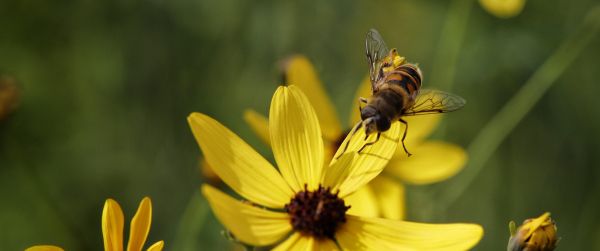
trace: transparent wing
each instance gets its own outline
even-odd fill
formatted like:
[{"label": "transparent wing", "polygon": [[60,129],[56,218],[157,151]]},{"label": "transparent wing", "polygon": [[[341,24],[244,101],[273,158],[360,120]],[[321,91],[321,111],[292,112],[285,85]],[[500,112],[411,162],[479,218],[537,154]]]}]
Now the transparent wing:
[{"label": "transparent wing", "polygon": [[467,103],[462,97],[449,93],[437,90],[423,89],[419,91],[416,97],[414,105],[407,110],[404,114],[404,116],[420,115],[427,114],[445,113],[454,111],[460,109]]},{"label": "transparent wing", "polygon": [[368,61],[370,74],[370,78],[372,90],[375,90],[374,86],[380,76],[379,75],[382,60],[389,54],[389,50],[382,37],[378,31],[374,29],[370,29],[366,36],[366,56]]}]

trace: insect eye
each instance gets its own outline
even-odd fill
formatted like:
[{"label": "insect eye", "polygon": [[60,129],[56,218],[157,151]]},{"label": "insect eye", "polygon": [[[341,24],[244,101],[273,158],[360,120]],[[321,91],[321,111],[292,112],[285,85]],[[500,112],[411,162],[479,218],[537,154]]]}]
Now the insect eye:
[{"label": "insect eye", "polygon": [[384,131],[388,130],[391,126],[391,122],[390,120],[386,118],[381,116],[377,116],[376,121],[377,127],[379,131]]}]

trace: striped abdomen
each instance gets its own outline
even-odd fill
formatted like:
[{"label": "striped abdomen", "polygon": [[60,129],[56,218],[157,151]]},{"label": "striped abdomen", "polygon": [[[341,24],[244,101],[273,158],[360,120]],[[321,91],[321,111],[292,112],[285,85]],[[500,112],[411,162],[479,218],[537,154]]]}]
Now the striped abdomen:
[{"label": "striped abdomen", "polygon": [[[396,89],[396,91],[402,91],[406,93],[409,99],[413,99],[410,101],[413,101],[416,96],[417,92],[421,86],[421,79],[422,81],[421,73],[417,66],[410,64],[403,64],[386,74],[384,81],[384,83],[389,85],[392,89]],[[398,86],[403,89],[399,90],[393,87]]]}]

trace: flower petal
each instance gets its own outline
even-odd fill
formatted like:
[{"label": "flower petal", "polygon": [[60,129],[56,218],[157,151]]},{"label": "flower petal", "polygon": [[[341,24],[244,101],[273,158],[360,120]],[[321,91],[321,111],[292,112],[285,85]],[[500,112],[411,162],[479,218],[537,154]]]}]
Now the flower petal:
[{"label": "flower petal", "polygon": [[339,190],[339,186],[347,179],[350,174],[350,169],[348,167],[352,165],[353,162],[357,155],[357,152],[347,152],[342,155],[337,161],[333,163],[329,166],[324,168],[322,178],[321,184],[325,187],[329,187],[333,191]]},{"label": "flower petal", "polygon": [[483,234],[483,230],[480,225],[470,224],[434,224],[416,223],[377,218],[368,218],[349,215],[345,224],[340,228],[336,234],[337,239],[342,248],[350,250],[468,250],[478,243]]},{"label": "flower petal", "polygon": [[349,127],[353,126],[361,120],[359,109],[357,109],[358,105],[363,105],[359,103],[359,98],[369,98],[372,94],[371,85],[370,80],[368,75],[367,75],[360,84],[357,90],[356,89],[355,97],[352,104],[352,108],[350,112],[350,123]]},{"label": "flower petal", "polygon": [[222,224],[239,240],[250,245],[261,246],[273,244],[289,233],[292,229],[288,215],[284,213],[271,211],[254,206],[248,203],[238,201],[213,187],[209,185],[202,185],[202,193],[207,199],[211,207],[213,212]]},{"label": "flower petal", "polygon": [[516,16],[521,13],[524,7],[526,0],[479,0],[480,5],[488,12],[499,18],[508,18]]},{"label": "flower petal", "polygon": [[[348,174],[345,179],[339,185],[340,197],[344,197],[366,184],[378,175],[383,169],[393,155],[398,144],[400,132],[400,122],[395,122],[388,131],[382,133],[380,139],[374,144],[365,147],[354,160],[350,166],[346,167]],[[374,134],[369,136],[365,141],[365,133],[364,129],[360,128],[354,134],[350,133],[343,142],[335,155],[338,156],[345,150],[345,152],[357,152],[366,144],[370,142],[375,142],[376,138]],[[334,164],[338,159],[334,157],[330,166]]]},{"label": "flower petal", "polygon": [[435,183],[450,178],[463,168],[467,160],[467,155],[464,149],[456,145],[438,141],[427,141],[410,150],[414,153],[411,157],[403,156],[395,156],[390,162],[385,172],[395,176],[408,183],[421,185]]},{"label": "flower petal", "polygon": [[[379,209],[380,217],[388,219],[397,220],[404,219],[405,215],[405,189],[403,185],[389,178],[380,175],[368,184],[373,191],[378,191],[374,193]],[[361,216],[365,216],[367,215],[362,215],[358,214]]]},{"label": "flower petal", "polygon": [[27,251],[63,251],[65,250],[59,247],[50,245],[36,245],[38,246],[33,246],[26,249],[24,250]]},{"label": "flower petal", "polygon": [[[362,186],[360,189],[344,198],[345,204],[351,206],[347,213],[349,214],[362,216],[367,217],[379,217],[379,210],[377,202],[375,193],[370,186]],[[381,190],[377,193],[382,192]]]},{"label": "flower petal", "polygon": [[337,251],[338,249],[335,243],[328,239],[317,240],[309,236],[306,236],[296,232],[290,236],[290,237],[280,244],[273,249],[273,251],[288,251],[286,250],[295,251]]},{"label": "flower petal", "polygon": [[130,231],[128,244],[127,249],[129,251],[141,251],[145,242],[150,229],[152,217],[152,207],[150,198],[146,197],[141,201],[137,211],[131,221],[130,226]]},{"label": "flower petal", "polygon": [[268,125],[269,125],[268,119],[262,115],[253,110],[248,109],[244,113],[244,120],[249,124],[251,128],[258,136],[264,143],[270,145],[270,138]]},{"label": "flower petal", "polygon": [[148,251],[162,251],[162,250],[164,246],[164,242],[162,240],[160,241],[159,241],[150,246],[147,250]]},{"label": "flower petal", "polygon": [[[409,151],[412,151],[411,147],[415,146],[421,142],[435,130],[441,121],[442,115],[438,114],[428,114],[430,115],[408,116],[402,118],[407,122],[408,126],[407,137],[406,135],[405,143]],[[399,148],[398,151],[405,155],[403,148]],[[405,130],[403,125],[402,132]]]},{"label": "flower petal", "polygon": [[282,208],[293,196],[293,192],[272,165],[240,138],[215,120],[203,114],[197,113],[193,113],[187,118],[193,133],[207,161],[217,175],[228,185],[235,191],[249,200],[261,205],[273,208]]},{"label": "flower petal", "polygon": [[104,206],[103,210],[102,219],[102,228],[104,243],[105,251],[119,251],[123,250],[123,234],[124,218],[122,210],[118,203],[112,199],[107,199]]},{"label": "flower petal", "polygon": [[287,85],[295,85],[303,91],[312,105],[319,108],[316,112],[321,128],[324,137],[331,141],[335,140],[342,132],[341,125],[334,107],[331,101],[328,97],[310,61],[305,56],[293,56],[287,60],[285,66],[285,79]]},{"label": "flower petal", "polygon": [[320,181],[324,155],[324,147],[318,120],[313,108],[306,97],[299,88],[292,86],[286,87],[281,85],[274,94],[271,104],[269,119],[269,127],[273,152],[280,171],[282,175],[294,191],[302,191],[306,183],[309,189],[316,189]]}]

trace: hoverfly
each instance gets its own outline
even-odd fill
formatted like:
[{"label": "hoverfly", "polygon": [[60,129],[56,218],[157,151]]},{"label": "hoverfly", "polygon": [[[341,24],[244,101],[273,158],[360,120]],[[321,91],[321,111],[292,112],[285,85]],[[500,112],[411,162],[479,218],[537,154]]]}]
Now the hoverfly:
[{"label": "hoverfly", "polygon": [[[459,96],[438,90],[421,89],[422,74],[417,65],[408,63],[405,58],[400,56],[395,48],[390,50],[386,45],[381,35],[374,29],[370,29],[366,37],[366,55],[369,65],[372,96],[368,98],[360,97],[359,105],[361,120],[349,133],[353,134],[361,127],[365,127],[366,138],[373,133],[378,133],[375,141],[366,143],[360,148],[359,153],[367,146],[374,144],[379,140],[381,133],[387,131],[393,122],[398,121],[404,124],[405,128],[402,138],[402,143],[404,150],[409,156],[411,155],[404,143],[408,129],[408,123],[401,117],[429,114],[444,113],[457,110],[464,106],[466,101]],[[364,107],[360,107],[360,103],[365,103]]]}]

